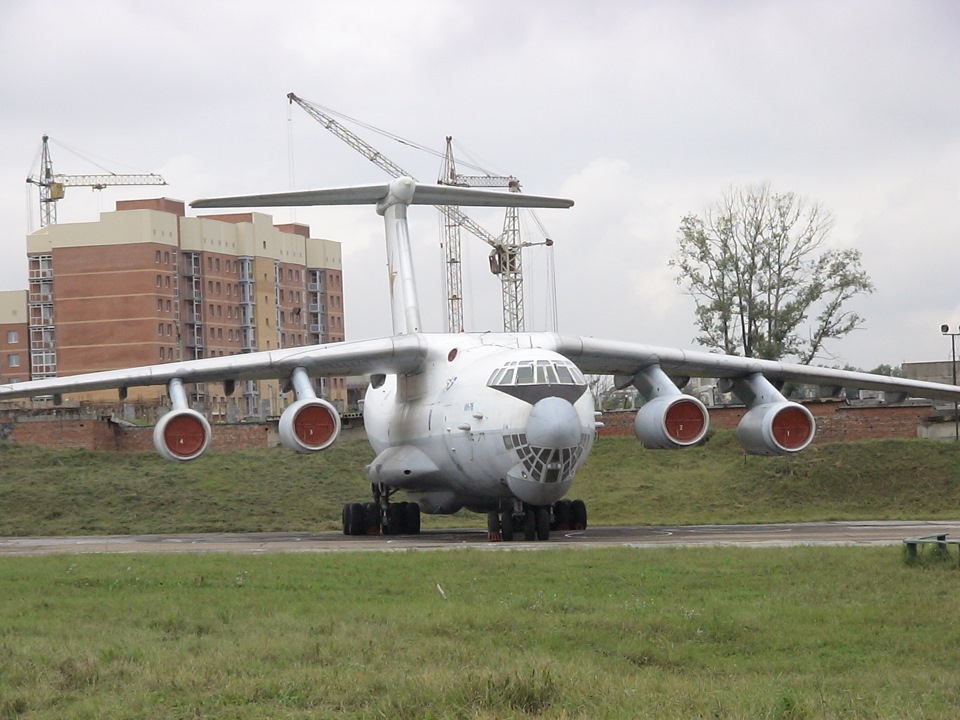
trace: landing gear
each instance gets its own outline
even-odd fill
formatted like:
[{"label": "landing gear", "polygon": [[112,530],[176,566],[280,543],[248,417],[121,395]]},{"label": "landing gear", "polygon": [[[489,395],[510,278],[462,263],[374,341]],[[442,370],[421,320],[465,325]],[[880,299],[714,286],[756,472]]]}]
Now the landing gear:
[{"label": "landing gear", "polygon": [[488,514],[488,536],[491,541],[513,541],[516,531],[522,532],[524,541],[547,541],[552,531],[584,530],[587,526],[587,513],[585,503],[581,500],[561,500],[551,506],[530,506],[515,500],[513,508],[498,514],[494,512]]},{"label": "landing gear", "polygon": [[373,502],[364,503],[348,503],[343,506],[342,517],[343,534],[356,536],[384,534],[388,535],[419,534],[421,528],[419,503],[414,502],[390,503],[390,497],[395,491],[380,485],[372,485]]}]

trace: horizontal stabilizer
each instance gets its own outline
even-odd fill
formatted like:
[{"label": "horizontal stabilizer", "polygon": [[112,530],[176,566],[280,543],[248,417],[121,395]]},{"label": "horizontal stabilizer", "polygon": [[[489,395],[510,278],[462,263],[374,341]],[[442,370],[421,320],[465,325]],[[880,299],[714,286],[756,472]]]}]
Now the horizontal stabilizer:
[{"label": "horizontal stabilizer", "polygon": [[[395,187],[395,182],[373,185],[217,198],[194,200],[190,207],[203,208],[266,207],[377,204],[387,200],[390,195],[391,187]],[[417,185],[407,204],[437,205],[541,208],[568,208],[574,205],[573,200],[511,192],[504,192],[437,185]],[[402,177],[400,181],[413,182]]]}]

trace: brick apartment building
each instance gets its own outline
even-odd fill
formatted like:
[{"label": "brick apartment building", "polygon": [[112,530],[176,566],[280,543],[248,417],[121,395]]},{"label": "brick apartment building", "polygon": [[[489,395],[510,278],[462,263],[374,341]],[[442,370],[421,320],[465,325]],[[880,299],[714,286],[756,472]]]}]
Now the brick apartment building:
[{"label": "brick apartment building", "polygon": [[[29,291],[0,294],[0,381],[10,382],[338,341],[344,340],[342,268],[339,242],[310,237],[309,227],[299,224],[274,225],[270,214],[249,213],[186,217],[184,202],[164,198],[117,202],[116,211],[102,213],[98,222],[48,225],[28,236]],[[289,399],[282,394],[282,380],[239,382],[231,399],[220,384],[191,385],[191,401],[206,408],[213,418],[263,417],[279,413]],[[318,394],[342,405],[347,401],[346,378],[328,378],[318,382]],[[165,404],[165,386],[130,389],[126,402]],[[72,401],[117,402],[116,391],[70,395]]]}]

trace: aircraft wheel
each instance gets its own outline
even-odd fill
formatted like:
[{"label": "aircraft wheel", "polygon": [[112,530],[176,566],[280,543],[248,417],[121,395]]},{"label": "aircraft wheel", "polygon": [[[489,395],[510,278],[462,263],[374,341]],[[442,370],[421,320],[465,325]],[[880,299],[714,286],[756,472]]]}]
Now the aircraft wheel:
[{"label": "aircraft wheel", "polygon": [[535,527],[537,540],[546,541],[550,539],[550,510],[546,507],[538,507],[535,512]]},{"label": "aircraft wheel", "polygon": [[502,539],[500,524],[500,515],[495,511],[487,512],[487,518],[488,540],[492,542],[501,541]]},{"label": "aircraft wheel", "polygon": [[380,534],[381,515],[379,505],[374,502],[369,502],[364,505],[365,525],[365,534],[370,535],[375,535]]},{"label": "aircraft wheel", "polygon": [[585,530],[587,526],[587,510],[584,501],[580,500],[574,500],[571,504],[571,517],[574,530]]},{"label": "aircraft wheel", "polygon": [[349,534],[355,536],[364,535],[366,532],[366,513],[363,503],[352,503],[349,507],[349,520],[350,530]]},{"label": "aircraft wheel", "polygon": [[342,527],[344,535],[350,535],[350,507],[351,507],[349,503],[344,503],[342,510]]},{"label": "aircraft wheel", "polygon": [[409,534],[419,534],[421,529],[420,510],[419,504],[415,502],[409,502],[405,510],[405,532]]},{"label": "aircraft wheel", "polygon": [[524,514],[524,522],[523,529],[525,541],[534,541],[536,538],[536,521],[535,512],[532,510],[527,510]]},{"label": "aircraft wheel", "polygon": [[511,511],[507,511],[502,514],[501,519],[501,533],[503,541],[509,542],[514,540],[514,525],[513,516]]},{"label": "aircraft wheel", "polygon": [[571,529],[572,523],[571,501],[567,499],[558,500],[554,505],[554,522],[552,526],[552,530],[566,531]]},{"label": "aircraft wheel", "polygon": [[403,509],[400,504],[390,504],[387,509],[387,517],[386,534],[391,535],[402,535],[404,522]]}]

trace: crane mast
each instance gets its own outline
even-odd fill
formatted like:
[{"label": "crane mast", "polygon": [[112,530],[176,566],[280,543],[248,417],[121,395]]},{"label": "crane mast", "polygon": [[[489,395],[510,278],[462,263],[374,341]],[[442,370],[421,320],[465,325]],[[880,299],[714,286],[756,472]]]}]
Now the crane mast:
[{"label": "crane mast", "polygon": [[[507,208],[502,233],[493,246],[489,260],[491,272],[500,276],[502,296],[504,332],[522,332],[524,328],[522,257],[517,208]],[[459,314],[462,329],[462,299],[460,295],[461,274],[460,263],[460,223],[452,213],[445,212],[446,208],[441,208],[443,214],[442,235],[447,271],[448,305],[448,317],[453,318],[455,312]],[[520,182],[513,176],[479,175],[466,175],[458,173],[452,147],[452,136],[447,136],[445,154],[438,184],[466,187],[495,188],[507,188],[512,192],[520,192]]]},{"label": "crane mast", "polygon": [[[459,228],[463,227],[492,247],[491,270],[501,276],[503,307],[504,331],[515,332],[524,330],[522,273],[520,250],[519,225],[515,209],[508,210],[503,236],[498,237],[489,232],[455,206],[435,206],[442,215],[441,230],[445,256],[446,311],[448,332],[459,332],[463,331],[462,278]],[[290,103],[295,103],[334,135],[393,177],[414,177],[317,106],[291,92],[287,96]],[[514,191],[519,191],[519,182],[514,178],[502,178],[495,176],[465,176],[457,174],[448,137],[449,168],[442,171],[439,183],[475,187],[508,187]]]},{"label": "crane mast", "polygon": [[57,202],[64,197],[66,187],[86,186],[98,191],[109,186],[166,185],[166,181],[158,174],[82,174],[68,175],[55,173],[49,149],[49,135],[43,135],[41,157],[40,172],[27,178],[26,183],[37,185],[39,190],[41,227],[57,223]]}]

